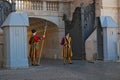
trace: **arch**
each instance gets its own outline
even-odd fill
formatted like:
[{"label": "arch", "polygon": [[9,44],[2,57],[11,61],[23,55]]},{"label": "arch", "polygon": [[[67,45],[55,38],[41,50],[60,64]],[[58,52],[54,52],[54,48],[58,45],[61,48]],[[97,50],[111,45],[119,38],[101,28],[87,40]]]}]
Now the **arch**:
[{"label": "arch", "polygon": [[59,17],[55,16],[28,16],[31,18],[38,18],[46,20],[53,23],[59,27]]},{"label": "arch", "polygon": [[[37,30],[38,31],[38,35],[40,36],[43,35],[44,31],[44,26],[46,26],[46,22],[47,22],[47,26],[48,26],[46,30],[48,30],[46,32],[46,36],[44,44],[44,46],[42,54],[42,58],[45,58],[54,59],[55,56],[55,59],[57,55],[57,58],[61,59],[59,46],[60,48],[59,44],[59,40],[58,42],[59,38],[59,30],[57,29],[59,29],[57,25],[50,21],[46,20],[42,18],[29,17],[30,22],[30,26],[28,28],[28,43],[31,35],[32,35],[31,31],[33,28]],[[42,41],[40,41],[39,49],[40,47],[41,49],[41,45]],[[30,45],[28,45],[28,53],[29,51]]]}]

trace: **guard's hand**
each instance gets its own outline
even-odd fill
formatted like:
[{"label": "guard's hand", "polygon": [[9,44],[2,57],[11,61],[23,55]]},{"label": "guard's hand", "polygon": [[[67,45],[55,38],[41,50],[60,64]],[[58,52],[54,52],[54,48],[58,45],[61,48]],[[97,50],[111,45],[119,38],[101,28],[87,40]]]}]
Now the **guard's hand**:
[{"label": "guard's hand", "polygon": [[44,40],[45,36],[45,35],[42,36]]}]

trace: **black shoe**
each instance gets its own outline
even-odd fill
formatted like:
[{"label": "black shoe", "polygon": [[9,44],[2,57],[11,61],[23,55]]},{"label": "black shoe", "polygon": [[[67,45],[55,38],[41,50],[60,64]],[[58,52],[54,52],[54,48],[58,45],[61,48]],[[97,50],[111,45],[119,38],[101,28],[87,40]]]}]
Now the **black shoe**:
[{"label": "black shoe", "polygon": [[39,66],[39,64],[34,65],[37,66]]},{"label": "black shoe", "polygon": [[69,64],[73,64],[71,61]]},{"label": "black shoe", "polygon": [[39,64],[33,64],[33,66],[39,66]]}]

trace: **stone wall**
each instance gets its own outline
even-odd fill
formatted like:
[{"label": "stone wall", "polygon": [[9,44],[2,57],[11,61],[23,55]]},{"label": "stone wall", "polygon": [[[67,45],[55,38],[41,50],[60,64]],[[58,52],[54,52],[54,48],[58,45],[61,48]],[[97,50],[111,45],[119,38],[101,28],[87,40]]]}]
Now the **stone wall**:
[{"label": "stone wall", "polygon": [[97,56],[96,58],[97,49],[97,45],[96,42],[97,44],[96,40],[97,42],[96,38],[97,40],[96,35],[96,29],[89,37],[86,41],[85,44],[86,56],[86,60],[91,61],[92,61],[96,60]]},{"label": "stone wall", "polygon": [[101,11],[101,15],[104,16],[111,16],[118,24],[119,22],[119,9],[118,0],[102,0]]},{"label": "stone wall", "polygon": [[92,0],[74,0],[73,6],[74,4],[75,7],[79,7],[81,5],[79,4],[83,2],[86,6],[87,5],[92,2],[94,1]]}]

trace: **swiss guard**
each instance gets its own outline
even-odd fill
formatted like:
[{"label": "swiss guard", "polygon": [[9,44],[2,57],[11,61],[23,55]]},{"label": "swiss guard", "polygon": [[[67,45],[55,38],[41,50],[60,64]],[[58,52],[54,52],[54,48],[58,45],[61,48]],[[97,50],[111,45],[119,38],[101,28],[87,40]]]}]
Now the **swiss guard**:
[{"label": "swiss guard", "polygon": [[39,65],[38,60],[39,60],[39,56],[37,55],[39,55],[37,49],[38,51],[39,42],[45,38],[45,35],[43,35],[40,37],[37,35],[37,31],[34,29],[32,29],[31,32],[32,32],[32,36],[31,36],[29,41],[30,47],[29,59],[31,64],[32,65],[36,66]]},{"label": "swiss guard", "polygon": [[69,35],[69,33],[66,33],[68,34],[64,37],[62,39],[60,44],[63,45],[62,55],[63,59],[63,63],[66,64],[67,60],[69,64],[72,64],[72,59],[71,61],[73,54],[72,55],[71,43],[72,39],[71,38]]}]

